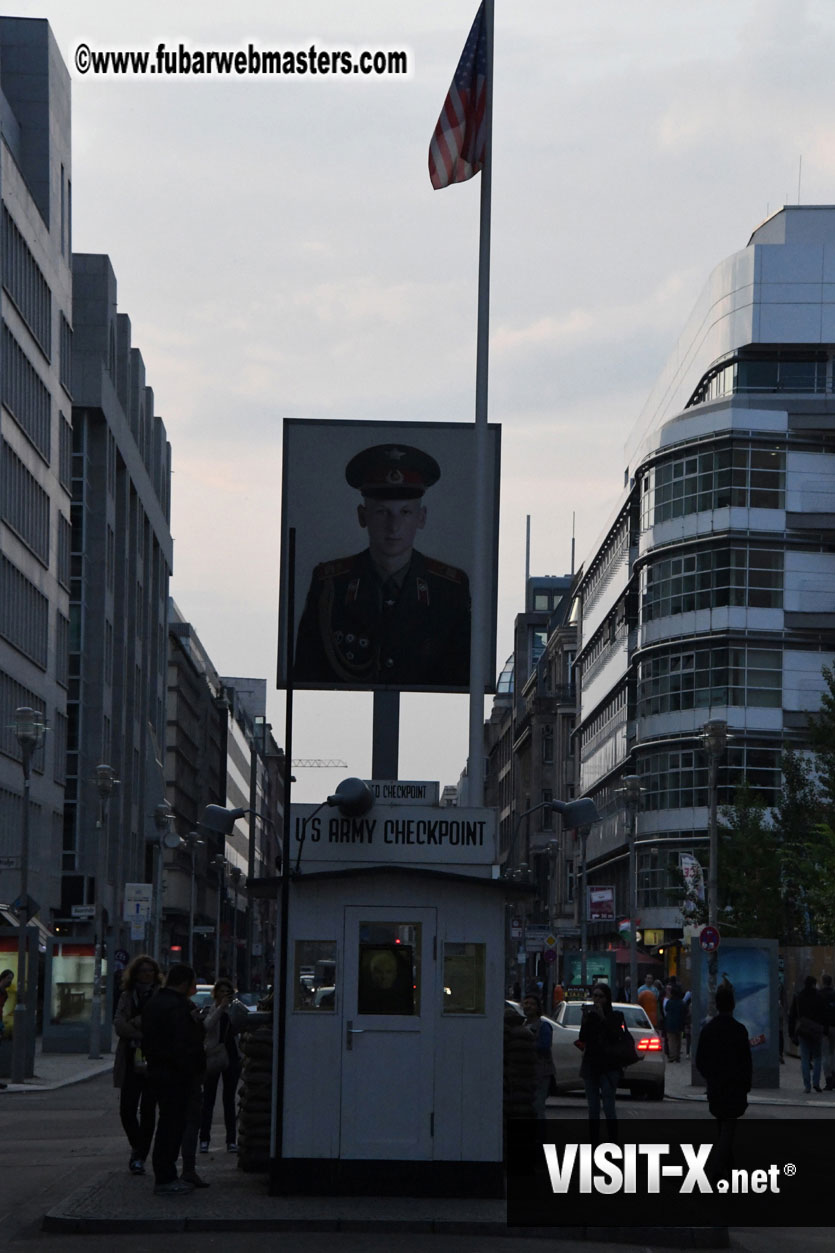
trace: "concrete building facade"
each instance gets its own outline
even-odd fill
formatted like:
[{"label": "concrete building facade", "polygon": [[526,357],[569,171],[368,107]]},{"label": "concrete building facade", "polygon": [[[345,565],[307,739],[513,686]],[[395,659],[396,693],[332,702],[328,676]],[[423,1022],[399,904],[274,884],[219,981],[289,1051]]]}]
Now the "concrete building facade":
[{"label": "concrete building facade", "polygon": [[72,383],[70,79],[47,22],[0,17],[0,335],[0,721],[0,902],[11,903],[19,893],[23,787],[20,749],[12,725],[17,707],[33,708],[48,730],[32,761],[28,891],[44,907],[60,901],[69,673]]}]

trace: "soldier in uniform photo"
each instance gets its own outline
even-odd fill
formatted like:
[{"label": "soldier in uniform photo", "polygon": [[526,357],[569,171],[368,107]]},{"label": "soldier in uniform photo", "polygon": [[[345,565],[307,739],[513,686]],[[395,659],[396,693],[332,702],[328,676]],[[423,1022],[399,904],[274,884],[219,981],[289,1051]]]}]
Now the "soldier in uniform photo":
[{"label": "soldier in uniform photo", "polygon": [[358,525],[368,533],[368,547],[360,552],[316,565],[297,633],[294,674],[295,682],[354,687],[376,685],[468,688],[470,655],[470,597],[467,573],[414,548],[417,532],[425,527],[428,512],[422,496],[442,476],[439,465],[430,455],[408,445],[386,444],[369,448],[352,457],[345,470],[346,481],[360,492],[362,500],[357,509]]}]

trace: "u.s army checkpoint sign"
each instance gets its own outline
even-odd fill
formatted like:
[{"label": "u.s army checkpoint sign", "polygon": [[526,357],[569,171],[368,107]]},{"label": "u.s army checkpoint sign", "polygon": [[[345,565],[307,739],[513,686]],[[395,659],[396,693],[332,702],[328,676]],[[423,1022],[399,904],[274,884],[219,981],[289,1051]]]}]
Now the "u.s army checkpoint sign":
[{"label": "u.s army checkpoint sign", "polygon": [[354,862],[379,865],[425,865],[438,863],[477,866],[492,865],[496,860],[496,816],[492,809],[395,805],[376,805],[363,817],[347,818],[334,809],[325,809],[312,805],[293,805],[291,809],[292,829],[291,860],[294,865],[302,842],[302,864]]}]

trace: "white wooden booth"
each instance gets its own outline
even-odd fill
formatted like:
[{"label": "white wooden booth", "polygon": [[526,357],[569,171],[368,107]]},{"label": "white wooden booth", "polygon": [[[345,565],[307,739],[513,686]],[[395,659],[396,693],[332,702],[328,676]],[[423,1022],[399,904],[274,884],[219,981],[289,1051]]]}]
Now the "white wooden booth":
[{"label": "white wooden booth", "polygon": [[364,818],[350,819],[305,805],[292,809],[299,872],[290,885],[285,1087],[281,1158],[271,1163],[271,1193],[497,1196],[502,1192],[502,1049],[505,893],[496,869],[495,816],[492,810],[376,805]]}]

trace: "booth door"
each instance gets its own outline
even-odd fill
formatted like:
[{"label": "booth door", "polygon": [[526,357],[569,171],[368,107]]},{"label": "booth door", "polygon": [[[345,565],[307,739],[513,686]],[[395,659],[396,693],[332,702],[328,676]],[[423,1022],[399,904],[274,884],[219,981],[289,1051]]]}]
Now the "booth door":
[{"label": "booth door", "polygon": [[437,1011],[435,947],[437,912],[434,908],[346,907],[344,913],[342,1055],[340,1157],[352,1159],[429,1160],[432,1156],[434,1064],[433,1036]]}]

